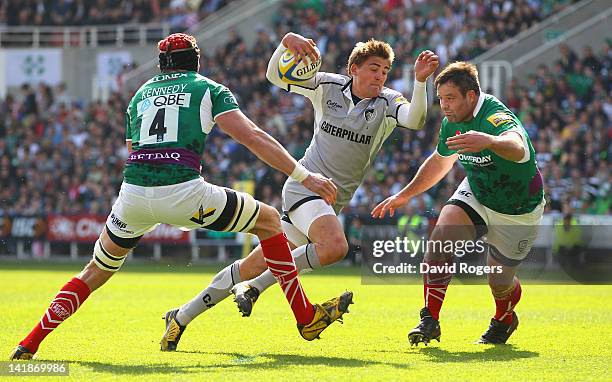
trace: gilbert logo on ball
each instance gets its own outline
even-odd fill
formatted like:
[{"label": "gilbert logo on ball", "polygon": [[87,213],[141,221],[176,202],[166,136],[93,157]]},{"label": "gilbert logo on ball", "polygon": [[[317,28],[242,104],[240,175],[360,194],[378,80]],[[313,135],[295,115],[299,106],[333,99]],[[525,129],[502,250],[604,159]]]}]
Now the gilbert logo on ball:
[{"label": "gilbert logo on ball", "polygon": [[319,58],[316,62],[311,62],[307,59],[303,60],[298,63],[294,63],[294,54],[288,49],[281,57],[279,61],[279,76],[283,82],[290,83],[298,83],[310,79],[316,75],[322,64],[322,61],[319,50],[315,47],[315,48],[319,54]]}]

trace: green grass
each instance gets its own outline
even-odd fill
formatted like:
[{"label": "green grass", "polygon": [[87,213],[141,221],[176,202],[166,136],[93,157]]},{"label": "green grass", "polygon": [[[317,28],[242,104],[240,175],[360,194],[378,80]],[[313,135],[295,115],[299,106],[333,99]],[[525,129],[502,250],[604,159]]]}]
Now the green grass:
[{"label": "green grass", "polygon": [[[610,380],[611,339],[611,286],[551,285],[524,285],[523,299],[517,308],[522,323],[507,346],[473,345],[487,326],[494,307],[488,287],[481,285],[451,285],[442,313],[442,343],[412,349],[407,345],[406,332],[415,325],[422,302],[422,289],[419,285],[396,286],[361,285],[358,269],[335,268],[305,275],[303,283],[311,301],[321,302],[347,289],[355,291],[355,302],[343,325],[335,324],[322,334],[323,340],[307,342],[299,337],[287,304],[278,287],[274,287],[259,300],[251,318],[241,318],[229,298],[194,321],[187,329],[176,353],[160,353],[158,343],[163,331],[162,315],[167,309],[182,304],[207,285],[217,268],[129,264],[101,289],[95,292],[75,315],[63,324],[43,342],[37,356],[40,360],[70,362],[70,377],[44,377],[44,381],[129,380],[165,381],[204,380],[280,381],[291,380],[422,380],[445,381],[489,380],[500,381],[555,380]],[[15,345],[29,332],[60,287],[80,269],[74,265],[60,265],[0,263],[0,302],[3,309],[0,337],[0,357],[7,357]],[[33,377],[18,377],[14,380],[25,380]]]}]

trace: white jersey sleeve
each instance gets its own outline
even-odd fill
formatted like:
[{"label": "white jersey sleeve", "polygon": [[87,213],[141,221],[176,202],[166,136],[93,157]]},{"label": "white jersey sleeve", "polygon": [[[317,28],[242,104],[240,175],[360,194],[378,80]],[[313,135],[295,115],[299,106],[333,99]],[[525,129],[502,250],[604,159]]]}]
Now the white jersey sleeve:
[{"label": "white jersey sleeve", "polygon": [[279,75],[278,69],[279,65],[279,61],[286,49],[281,42],[277,47],[270,59],[268,63],[266,75],[267,79],[273,84],[285,90],[288,90],[288,84],[282,81]]},{"label": "white jersey sleeve", "polygon": [[409,102],[401,95],[393,100],[392,101],[389,108],[391,111],[395,110],[395,117],[397,121],[397,126],[400,127],[417,130],[421,129],[424,125],[427,112],[427,100],[425,83],[419,82],[415,80],[411,102]]}]

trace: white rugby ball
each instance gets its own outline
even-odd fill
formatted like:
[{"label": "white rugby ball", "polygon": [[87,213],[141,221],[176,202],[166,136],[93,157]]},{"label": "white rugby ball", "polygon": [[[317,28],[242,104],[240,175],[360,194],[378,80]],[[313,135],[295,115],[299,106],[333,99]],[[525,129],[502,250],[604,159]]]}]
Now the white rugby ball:
[{"label": "white rugby ball", "polygon": [[279,76],[283,82],[290,83],[298,83],[310,79],[316,75],[320,68],[322,63],[322,59],[319,50],[315,47],[319,57],[318,61],[312,62],[307,58],[296,64],[294,61],[294,54],[290,50],[286,50],[279,60],[279,68],[278,66]]}]

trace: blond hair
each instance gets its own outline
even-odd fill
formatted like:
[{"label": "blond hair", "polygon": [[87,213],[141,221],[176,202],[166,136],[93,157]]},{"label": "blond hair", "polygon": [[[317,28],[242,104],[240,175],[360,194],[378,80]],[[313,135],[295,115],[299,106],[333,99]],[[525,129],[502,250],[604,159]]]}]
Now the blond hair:
[{"label": "blond hair", "polygon": [[366,42],[358,42],[353,49],[349,57],[347,65],[347,73],[350,77],[350,69],[353,64],[359,66],[365,62],[370,56],[379,57],[389,61],[392,65],[394,58],[394,52],[391,46],[387,42],[371,39]]}]

